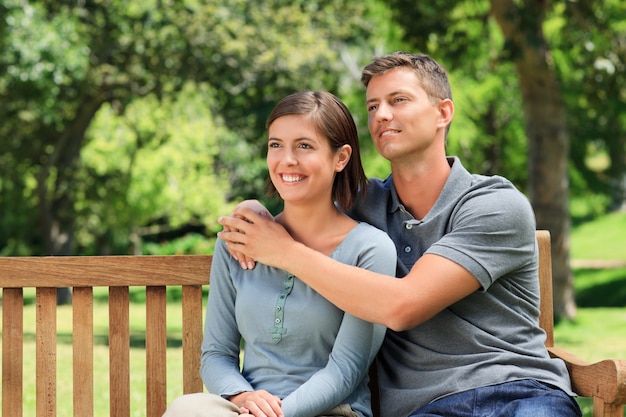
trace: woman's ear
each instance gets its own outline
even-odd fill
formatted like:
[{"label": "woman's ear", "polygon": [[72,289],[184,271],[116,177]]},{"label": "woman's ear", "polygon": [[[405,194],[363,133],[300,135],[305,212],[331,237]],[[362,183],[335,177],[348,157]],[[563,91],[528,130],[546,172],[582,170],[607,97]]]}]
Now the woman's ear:
[{"label": "woman's ear", "polygon": [[350,160],[352,152],[351,146],[345,143],[336,153],[336,160],[335,171],[340,172],[343,170]]}]

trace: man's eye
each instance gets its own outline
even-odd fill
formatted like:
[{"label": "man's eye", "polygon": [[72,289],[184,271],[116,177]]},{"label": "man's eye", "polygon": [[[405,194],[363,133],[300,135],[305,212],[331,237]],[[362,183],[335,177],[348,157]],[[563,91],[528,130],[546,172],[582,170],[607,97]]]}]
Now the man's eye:
[{"label": "man's eye", "polygon": [[377,109],[377,105],[370,105],[372,106],[368,106],[367,109],[368,113],[370,111],[373,111]]}]

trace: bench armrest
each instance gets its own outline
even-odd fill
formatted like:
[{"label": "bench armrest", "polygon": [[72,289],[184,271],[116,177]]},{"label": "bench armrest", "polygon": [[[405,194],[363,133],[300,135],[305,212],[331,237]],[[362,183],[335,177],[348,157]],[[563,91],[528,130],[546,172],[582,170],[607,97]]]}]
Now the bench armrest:
[{"label": "bench armrest", "polygon": [[555,347],[549,347],[548,351],[553,358],[558,358],[564,361],[569,371],[573,390],[580,395],[586,397],[598,397],[603,399],[605,403],[610,404],[621,405],[626,404],[626,360],[619,360],[609,359],[594,363],[589,363],[582,360],[572,353],[564,349]]}]

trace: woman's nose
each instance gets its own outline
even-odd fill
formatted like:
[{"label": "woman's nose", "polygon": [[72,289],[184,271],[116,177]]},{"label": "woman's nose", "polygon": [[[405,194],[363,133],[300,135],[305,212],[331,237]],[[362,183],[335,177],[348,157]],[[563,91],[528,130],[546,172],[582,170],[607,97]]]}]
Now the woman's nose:
[{"label": "woman's nose", "polygon": [[295,154],[293,150],[288,149],[283,153],[283,157],[281,162],[285,165],[292,166],[296,164],[297,163],[297,159]]}]

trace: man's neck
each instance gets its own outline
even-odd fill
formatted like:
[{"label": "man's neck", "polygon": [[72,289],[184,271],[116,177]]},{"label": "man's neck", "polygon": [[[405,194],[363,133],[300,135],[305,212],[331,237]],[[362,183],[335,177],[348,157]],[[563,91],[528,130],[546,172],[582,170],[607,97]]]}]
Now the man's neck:
[{"label": "man's neck", "polygon": [[411,168],[396,169],[392,166],[393,181],[400,200],[407,210],[417,219],[423,219],[435,204],[446,182],[451,170],[450,164],[446,158],[438,158],[431,163],[425,164],[417,164]]}]

